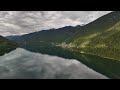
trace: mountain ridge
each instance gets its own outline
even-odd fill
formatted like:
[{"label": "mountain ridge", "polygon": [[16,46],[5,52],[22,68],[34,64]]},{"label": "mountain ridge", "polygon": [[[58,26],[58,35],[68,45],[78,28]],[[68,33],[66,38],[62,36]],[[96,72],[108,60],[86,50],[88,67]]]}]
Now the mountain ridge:
[{"label": "mountain ridge", "polygon": [[[35,47],[39,49],[48,47],[59,47],[65,49],[75,50],[80,52],[81,53],[86,53],[102,56],[103,58],[104,55],[100,54],[101,53],[105,50],[101,51],[97,49],[102,49],[106,46],[102,43],[104,43],[104,40],[99,39],[100,35],[104,33],[106,31],[113,27],[120,21],[120,11],[115,11],[113,12],[112,12],[99,18],[94,21],[89,23],[89,24],[82,26],[77,26],[73,27],[71,26],[67,26],[62,28],[56,29],[44,30],[37,32],[32,33],[20,36],[14,39],[16,41],[17,41],[20,46],[25,48],[29,48]],[[99,43],[96,41],[101,41],[102,44],[100,45],[96,44]],[[107,56],[112,57],[113,59],[117,59],[109,55],[106,55]],[[109,33],[107,32],[105,35],[106,35]],[[110,41],[109,38],[108,41]],[[109,50],[108,47],[107,49]],[[119,59],[120,59],[120,58],[116,58]],[[109,42],[108,43],[109,45]],[[96,53],[97,51],[97,54]]]},{"label": "mountain ridge", "polygon": [[20,47],[33,52],[37,52],[45,54],[53,55],[69,59],[75,59],[81,62],[91,68],[111,78],[120,78],[120,70],[119,72],[120,64],[120,42],[119,44],[120,38],[120,11],[115,11],[103,16],[92,22],[84,26],[76,27],[70,28],[72,27],[66,27],[58,29],[52,29],[49,31],[44,30],[44,31],[35,32],[30,34],[20,36],[12,37],[11,36],[11,40],[16,41]]}]

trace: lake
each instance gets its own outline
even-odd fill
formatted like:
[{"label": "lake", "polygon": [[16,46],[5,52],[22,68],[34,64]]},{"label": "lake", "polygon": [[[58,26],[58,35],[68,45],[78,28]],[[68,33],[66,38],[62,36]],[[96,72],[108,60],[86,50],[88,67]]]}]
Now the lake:
[{"label": "lake", "polygon": [[74,59],[66,59],[55,56],[54,56],[43,54],[31,52],[21,48],[17,48],[17,49],[9,53],[2,56],[0,56],[0,78],[3,79],[108,79],[107,77],[97,72],[86,66],[80,62]]}]

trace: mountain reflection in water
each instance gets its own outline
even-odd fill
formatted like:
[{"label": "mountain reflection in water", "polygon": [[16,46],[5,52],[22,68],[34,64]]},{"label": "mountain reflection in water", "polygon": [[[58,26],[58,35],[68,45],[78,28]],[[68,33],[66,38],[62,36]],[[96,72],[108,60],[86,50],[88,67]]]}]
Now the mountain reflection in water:
[{"label": "mountain reflection in water", "polygon": [[55,56],[45,55],[39,53],[35,53],[19,48],[3,56],[0,56],[0,78],[11,79],[11,78],[14,79],[106,79],[108,78],[96,72],[84,65],[78,61],[74,59],[66,59]]}]

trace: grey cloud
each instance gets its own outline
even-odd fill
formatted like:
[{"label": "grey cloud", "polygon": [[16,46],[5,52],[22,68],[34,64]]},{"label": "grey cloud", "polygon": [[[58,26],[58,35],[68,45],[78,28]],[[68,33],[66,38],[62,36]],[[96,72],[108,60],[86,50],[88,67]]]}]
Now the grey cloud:
[{"label": "grey cloud", "polygon": [[81,63],[76,60],[72,59],[65,59],[54,56],[44,55],[37,53],[33,53],[19,48],[14,51],[10,52],[10,53],[0,57],[0,78],[11,78],[16,79],[14,78],[23,79],[56,79],[54,78],[59,79],[106,79],[108,78],[98,73],[87,67]]},{"label": "grey cloud", "polygon": [[111,11],[0,11],[0,34],[5,36],[8,35],[17,34],[21,34],[33,32],[42,30],[44,29],[57,28],[70,25],[75,26],[75,25],[84,24],[88,23],[105,14],[109,13]]}]

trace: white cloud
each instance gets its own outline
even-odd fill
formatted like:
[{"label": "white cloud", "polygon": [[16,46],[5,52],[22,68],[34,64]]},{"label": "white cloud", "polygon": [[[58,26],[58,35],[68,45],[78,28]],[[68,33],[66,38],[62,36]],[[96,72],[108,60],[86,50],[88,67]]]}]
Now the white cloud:
[{"label": "white cloud", "polygon": [[105,14],[109,13],[111,11],[0,11],[0,35],[5,35],[3,36],[17,34],[29,33],[42,30],[44,29],[57,28],[70,25],[74,26],[76,25],[85,24],[90,22]]},{"label": "white cloud", "polygon": [[107,79],[107,77],[96,72],[84,65],[78,61],[74,59],[72,59],[70,60],[54,56],[44,55],[38,53],[34,53],[27,51],[23,49],[18,48],[16,50],[9,53],[5,55],[0,57],[0,78],[3,79],[11,78],[14,79],[25,79],[23,78],[28,79],[26,78],[31,79],[65,79]]}]

